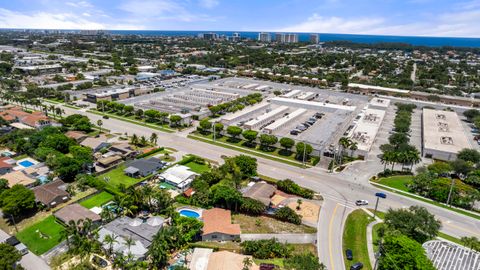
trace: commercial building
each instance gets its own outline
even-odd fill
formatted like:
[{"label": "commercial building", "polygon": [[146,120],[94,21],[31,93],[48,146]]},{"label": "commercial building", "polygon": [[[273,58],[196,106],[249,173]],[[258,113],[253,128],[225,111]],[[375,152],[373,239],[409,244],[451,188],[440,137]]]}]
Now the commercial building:
[{"label": "commercial building", "polygon": [[313,101],[309,101],[290,98],[278,97],[271,99],[272,104],[292,107],[303,108],[310,110],[326,112],[334,112],[338,110],[342,110],[349,111],[353,112],[356,108],[356,106],[341,105],[329,103]]},{"label": "commercial building", "polygon": [[293,112],[277,120],[263,129],[264,132],[267,133],[271,134],[277,130],[285,126],[302,115],[308,111],[305,109],[298,109]]},{"label": "commercial building", "polygon": [[250,106],[243,109],[232,114],[230,114],[223,116],[220,120],[221,123],[228,126],[240,121],[251,118],[253,116],[259,113],[265,112],[270,108],[270,104],[268,103],[260,103],[253,106]]},{"label": "commercial building", "polygon": [[281,96],[281,97],[290,98],[294,98],[298,96],[300,94],[301,94],[302,91],[300,90],[291,90],[293,91],[289,91],[289,92],[282,95]]},{"label": "commercial building", "polygon": [[263,42],[271,42],[271,34],[266,32],[260,32],[258,35],[258,41]]},{"label": "commercial building", "polygon": [[383,110],[387,110],[387,109],[390,105],[391,101],[388,99],[379,98],[375,97],[369,103],[369,108],[374,109]]},{"label": "commercial building", "polygon": [[281,106],[277,108],[260,116],[245,123],[243,126],[246,129],[258,129],[262,127],[264,125],[275,119],[280,115],[287,112],[290,108],[287,106]]},{"label": "commercial building", "polygon": [[298,34],[292,33],[276,33],[275,36],[275,41],[281,43],[298,43]]},{"label": "commercial building", "polygon": [[51,65],[44,65],[24,66],[17,66],[13,68],[26,74],[33,75],[39,75],[44,74],[57,73],[61,72],[63,68],[60,64],[55,64]]},{"label": "commercial building", "polygon": [[423,153],[424,157],[447,161],[455,160],[459,151],[466,148],[472,148],[468,140],[459,118],[456,112],[428,109],[424,108],[422,118]]},{"label": "commercial building", "polygon": [[385,110],[380,110],[368,108],[361,115],[360,120],[356,123],[354,123],[355,126],[351,129],[350,138],[353,142],[357,143],[357,150],[355,150],[354,155],[360,158],[366,158],[368,155],[374,142],[385,115]]},{"label": "commercial building", "polygon": [[219,38],[217,33],[209,32],[211,33],[201,33],[197,36],[200,38],[206,40],[217,40]]}]

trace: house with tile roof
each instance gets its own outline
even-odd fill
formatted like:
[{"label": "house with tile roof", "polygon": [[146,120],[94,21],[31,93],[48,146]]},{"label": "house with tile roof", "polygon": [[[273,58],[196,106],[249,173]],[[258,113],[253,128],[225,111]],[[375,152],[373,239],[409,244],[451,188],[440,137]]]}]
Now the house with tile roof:
[{"label": "house with tile roof", "polygon": [[24,185],[22,186],[29,187],[33,187],[36,181],[35,179],[30,177],[27,175],[22,171],[12,171],[12,172],[2,175],[1,178],[6,179],[10,188],[17,184]]},{"label": "house with tile roof", "polygon": [[238,239],[240,236],[241,230],[239,224],[231,224],[231,211],[219,208],[214,208],[212,209],[204,210],[202,213],[202,217],[204,224],[202,232],[202,241],[232,241]]},{"label": "house with tile roof", "polygon": [[35,195],[35,200],[48,208],[51,208],[56,206],[69,200],[70,196],[66,190],[66,184],[61,180],[57,180],[38,186],[32,189]]}]

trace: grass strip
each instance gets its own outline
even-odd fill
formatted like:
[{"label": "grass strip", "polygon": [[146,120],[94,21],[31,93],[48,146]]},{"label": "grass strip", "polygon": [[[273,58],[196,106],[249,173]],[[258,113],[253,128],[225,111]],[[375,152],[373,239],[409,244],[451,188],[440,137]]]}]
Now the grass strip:
[{"label": "grass strip", "polygon": [[139,125],[158,130],[163,132],[170,133],[174,133],[175,131],[173,130],[157,126],[158,125],[148,124],[143,122],[132,120],[128,118],[119,116],[112,114],[99,112],[94,110],[87,110],[87,112],[103,116],[107,116],[115,119]]},{"label": "grass strip", "polygon": [[346,259],[346,256],[344,256],[344,260],[346,269],[350,269],[351,265],[357,262],[363,263],[364,267],[363,269],[372,269],[370,262],[368,251],[367,240],[367,228],[368,224],[373,220],[366,212],[361,209],[357,209],[349,214],[346,221],[343,236],[343,250],[340,252],[345,252],[346,249],[351,249],[353,254],[353,260],[351,261]]}]

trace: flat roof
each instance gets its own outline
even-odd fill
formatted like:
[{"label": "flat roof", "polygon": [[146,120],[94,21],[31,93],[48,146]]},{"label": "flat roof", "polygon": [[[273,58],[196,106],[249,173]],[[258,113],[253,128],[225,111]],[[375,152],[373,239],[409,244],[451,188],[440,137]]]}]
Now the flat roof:
[{"label": "flat roof", "polygon": [[221,120],[225,120],[230,121],[240,117],[253,111],[264,109],[265,109],[270,106],[270,104],[265,102],[261,103],[260,103],[253,106],[249,106],[243,109],[232,114],[226,115],[221,118]]},{"label": "flat roof", "polygon": [[298,109],[288,115],[285,116],[271,124],[264,128],[266,130],[274,130],[286,123],[299,116],[307,112],[307,109]]},{"label": "flat roof", "polygon": [[281,96],[283,97],[290,98],[295,96],[299,94],[300,92],[301,94],[301,90],[293,90]]},{"label": "flat roof", "polygon": [[356,106],[341,105],[329,103],[313,101],[302,100],[289,98],[277,97],[270,100],[273,102],[279,102],[283,103],[287,102],[293,106],[303,107],[308,106],[318,107],[318,109],[325,108],[337,109],[339,110],[354,111],[356,108]]},{"label": "flat roof", "polygon": [[390,88],[378,86],[361,84],[354,83],[350,83],[349,82],[348,87],[365,89],[369,89],[382,91],[391,92],[402,93],[406,94],[410,92],[409,90],[406,90],[394,88]]},{"label": "flat roof", "polygon": [[374,97],[369,103],[370,104],[373,106],[384,108],[388,108],[391,102],[389,99],[386,99]]},{"label": "flat roof", "polygon": [[374,141],[382,122],[385,115],[385,111],[381,110],[368,108],[362,113],[361,118],[357,123],[350,136],[351,140],[357,143],[358,150],[366,151],[370,151]]},{"label": "flat roof", "polygon": [[289,109],[289,107],[287,106],[281,106],[271,111],[261,115],[258,117],[252,120],[245,123],[245,125],[250,126],[255,125],[260,122],[271,117],[283,112]]},{"label": "flat roof", "polygon": [[464,129],[456,112],[428,109],[424,108],[422,117],[423,119],[423,144],[425,149],[430,149],[455,154],[455,155],[461,150],[465,148],[472,148],[468,140]]}]

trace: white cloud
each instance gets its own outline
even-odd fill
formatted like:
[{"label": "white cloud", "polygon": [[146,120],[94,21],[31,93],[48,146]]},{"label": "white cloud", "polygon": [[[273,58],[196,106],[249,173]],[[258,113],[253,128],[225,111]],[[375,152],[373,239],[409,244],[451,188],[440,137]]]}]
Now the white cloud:
[{"label": "white cloud", "polygon": [[88,20],[81,16],[70,13],[50,13],[44,12],[22,13],[0,8],[0,25],[4,28],[26,28],[49,29],[106,29],[105,25],[94,21]]},{"label": "white cloud", "polygon": [[219,6],[219,1],[217,0],[200,0],[199,2],[202,7],[210,9],[211,8],[213,8],[217,6],[218,4]]},{"label": "white cloud", "polygon": [[90,2],[86,1],[80,1],[78,2],[66,2],[66,6],[67,5],[78,8],[92,8],[93,6]]}]

